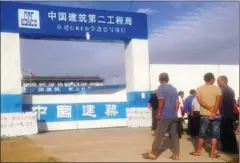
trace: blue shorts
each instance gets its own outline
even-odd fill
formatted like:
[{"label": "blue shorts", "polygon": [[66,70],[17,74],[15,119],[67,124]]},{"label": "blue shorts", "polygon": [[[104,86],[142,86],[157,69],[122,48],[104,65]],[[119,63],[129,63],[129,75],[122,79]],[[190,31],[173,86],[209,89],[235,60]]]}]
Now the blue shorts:
[{"label": "blue shorts", "polygon": [[211,138],[220,139],[220,129],[221,119],[220,117],[215,119],[216,120],[209,120],[209,118],[207,117],[201,117],[200,127],[199,134],[199,138],[206,139],[209,135]]}]

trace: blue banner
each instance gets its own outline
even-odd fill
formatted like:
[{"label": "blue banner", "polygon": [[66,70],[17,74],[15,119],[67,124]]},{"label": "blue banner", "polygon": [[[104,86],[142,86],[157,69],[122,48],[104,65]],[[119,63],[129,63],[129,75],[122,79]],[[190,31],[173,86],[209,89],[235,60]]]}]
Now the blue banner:
[{"label": "blue banner", "polygon": [[27,87],[23,88],[25,89],[23,93],[28,94],[65,94],[78,93],[82,94],[95,91],[102,90],[119,89],[125,89],[126,87],[126,85],[107,85],[105,86],[82,86],[64,87]]},{"label": "blue banner", "polygon": [[66,7],[60,7],[43,5],[23,3],[17,2],[8,2],[4,1],[6,2],[1,2],[1,31],[6,32],[10,32],[19,33],[24,36],[39,37],[49,37],[60,38],[58,37],[79,38],[86,39],[87,35],[94,39],[98,39],[103,40],[103,39],[112,40],[128,40],[133,38],[140,39],[148,39],[147,19],[147,15],[140,13],[123,12],[99,10],[78,8]]},{"label": "blue banner", "polygon": [[74,104],[33,104],[35,105],[29,104],[23,104],[23,110],[24,112],[31,111],[36,111],[37,113],[38,118],[39,122],[49,122],[70,121],[91,120],[112,119],[122,119],[126,118],[126,111],[127,103],[125,102],[110,102],[108,103],[96,103]]}]

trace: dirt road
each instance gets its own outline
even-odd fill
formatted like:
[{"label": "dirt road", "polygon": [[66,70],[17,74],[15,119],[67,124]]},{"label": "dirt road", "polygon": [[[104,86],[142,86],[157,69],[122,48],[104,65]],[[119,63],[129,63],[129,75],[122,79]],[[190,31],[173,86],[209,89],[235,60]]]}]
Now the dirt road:
[{"label": "dirt road", "polygon": [[36,144],[28,138],[26,137],[14,137],[16,138],[11,138],[1,139],[1,162],[56,162],[60,161],[56,158],[49,155],[42,147],[36,146]]},{"label": "dirt road", "polygon": [[[68,131],[51,132],[39,135],[29,136],[37,145],[43,147],[50,154],[64,161],[73,162],[81,161],[90,162],[94,162],[115,161],[122,162],[120,161],[139,162],[143,162],[148,161],[141,158],[141,153],[149,151],[150,149],[153,137],[151,136],[149,128],[109,128],[107,129],[76,130]],[[191,141],[186,138],[182,138],[180,142],[180,162],[224,162],[238,158],[238,155],[232,156],[221,154],[221,158],[217,159],[209,158],[208,153],[204,151],[200,157],[189,156],[189,152],[193,151],[193,147],[194,141]],[[170,139],[166,138],[162,146],[163,152],[160,156],[155,162],[170,162],[171,150],[169,149],[163,150],[170,145]]]}]

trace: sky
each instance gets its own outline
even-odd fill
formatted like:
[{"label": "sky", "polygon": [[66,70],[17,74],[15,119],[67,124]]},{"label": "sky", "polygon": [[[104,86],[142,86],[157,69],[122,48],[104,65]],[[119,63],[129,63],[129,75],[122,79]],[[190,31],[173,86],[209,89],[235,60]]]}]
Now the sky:
[{"label": "sky", "polygon": [[[146,13],[148,17],[149,49],[150,64],[239,64],[239,6],[238,2],[132,2],[31,2],[51,5],[109,10],[139,12]],[[125,72],[124,43],[107,43],[64,41],[53,41],[35,40],[21,39],[21,52],[22,68],[25,70],[30,70],[36,75],[52,75],[57,76],[61,75],[74,76],[100,76],[104,78],[107,84],[121,84],[125,82]]]}]

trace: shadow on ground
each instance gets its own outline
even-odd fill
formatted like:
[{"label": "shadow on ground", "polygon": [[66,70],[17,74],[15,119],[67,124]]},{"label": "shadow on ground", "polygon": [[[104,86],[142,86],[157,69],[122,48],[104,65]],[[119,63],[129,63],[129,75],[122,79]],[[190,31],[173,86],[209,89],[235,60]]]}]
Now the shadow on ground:
[{"label": "shadow on ground", "polygon": [[48,154],[43,148],[36,145],[33,141],[26,137],[14,137],[10,138],[1,138],[1,162],[59,162],[60,160]]}]

